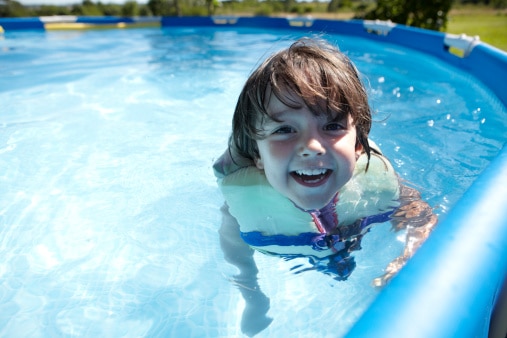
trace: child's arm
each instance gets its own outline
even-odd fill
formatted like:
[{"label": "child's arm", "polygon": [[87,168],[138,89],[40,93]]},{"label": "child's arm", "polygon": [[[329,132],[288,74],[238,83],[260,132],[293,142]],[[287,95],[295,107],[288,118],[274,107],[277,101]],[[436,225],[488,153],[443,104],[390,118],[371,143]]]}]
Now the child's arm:
[{"label": "child's arm", "polygon": [[404,251],[402,255],[391,261],[386,268],[385,274],[373,280],[374,286],[381,287],[387,284],[395,274],[396,275],[422,244],[426,240],[436,224],[438,220],[432,209],[426,202],[422,201],[418,190],[402,185],[400,187],[400,207],[392,214],[392,220],[393,228],[397,231],[407,228],[407,232]]},{"label": "child's arm", "polygon": [[240,238],[240,227],[236,220],[229,212],[229,208],[226,204],[221,208],[222,216],[222,223],[219,232],[220,243],[222,251],[223,251],[225,260],[238,268],[240,273],[234,278],[238,280],[256,280],[256,278],[258,271],[256,264],[253,258],[254,250]]},{"label": "child's arm", "polygon": [[245,302],[245,308],[242,315],[241,328],[243,333],[252,336],[265,329],[271,323],[272,319],[266,316],[269,309],[269,299],[260,289],[257,278],[258,270],[253,256],[254,250],[241,239],[239,225],[234,217],[229,213],[227,204],[221,208],[223,218],[221,227],[219,231],[221,247],[226,261],[235,266],[239,269],[239,274],[233,277],[232,281],[239,289]]}]

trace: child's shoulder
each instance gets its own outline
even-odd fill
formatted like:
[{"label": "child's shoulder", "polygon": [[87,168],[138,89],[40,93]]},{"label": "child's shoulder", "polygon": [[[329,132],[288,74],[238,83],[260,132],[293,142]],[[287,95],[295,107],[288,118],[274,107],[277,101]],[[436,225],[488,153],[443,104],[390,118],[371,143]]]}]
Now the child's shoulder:
[{"label": "child's shoulder", "polygon": [[375,150],[368,161],[366,154],[363,154],[358,160],[351,180],[340,190],[339,199],[337,206],[337,211],[341,216],[340,223],[346,223],[355,221],[360,216],[359,218],[387,211],[398,206],[399,193],[400,189],[398,176],[395,171],[389,160],[381,153],[380,149],[374,142],[370,140],[370,146]]},{"label": "child's shoulder", "polygon": [[235,150],[228,147],[222,155],[215,161],[213,165],[213,170],[215,175],[219,180],[243,168],[247,168],[254,165],[253,161],[249,159],[245,158],[241,156]]},{"label": "child's shoulder", "polygon": [[345,187],[352,185],[356,185],[360,184],[364,191],[390,189],[393,187],[398,187],[398,177],[391,163],[383,154],[378,146],[373,141],[369,140],[370,147],[372,149],[369,161],[366,154],[362,154],[357,161],[354,171],[352,179],[347,183]]}]

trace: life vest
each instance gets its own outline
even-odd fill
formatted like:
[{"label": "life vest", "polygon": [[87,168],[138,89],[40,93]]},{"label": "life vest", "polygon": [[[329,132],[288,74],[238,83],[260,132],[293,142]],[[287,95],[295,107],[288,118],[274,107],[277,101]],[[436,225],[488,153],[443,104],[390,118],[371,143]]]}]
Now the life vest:
[{"label": "life vest", "polygon": [[[318,227],[311,214],[295,206],[293,202],[272,188],[267,180],[263,171],[253,166],[249,166],[240,169],[224,177],[218,179],[218,184],[229,207],[229,212],[238,221],[243,239],[255,249],[266,252],[285,255],[313,255],[319,257],[324,257],[332,254],[339,249],[304,244],[313,243],[323,235],[322,229]],[[398,207],[399,189],[398,177],[388,160],[381,156],[372,153],[367,171],[365,171],[368,157],[364,154],[358,158],[351,180],[338,192],[338,200],[335,206],[339,227],[360,226],[365,227],[372,223],[385,222],[394,209]],[[370,141],[372,147],[377,147]],[[342,237],[339,241],[347,239]]]}]

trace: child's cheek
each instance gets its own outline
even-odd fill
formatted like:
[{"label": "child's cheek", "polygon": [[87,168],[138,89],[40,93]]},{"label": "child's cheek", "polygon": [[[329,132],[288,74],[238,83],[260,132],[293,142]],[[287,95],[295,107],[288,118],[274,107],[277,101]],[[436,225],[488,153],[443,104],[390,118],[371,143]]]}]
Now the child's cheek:
[{"label": "child's cheek", "polygon": [[270,150],[271,156],[273,156],[277,158],[282,158],[289,157],[293,151],[294,149],[294,145],[290,142],[272,142],[274,143],[270,143]]}]

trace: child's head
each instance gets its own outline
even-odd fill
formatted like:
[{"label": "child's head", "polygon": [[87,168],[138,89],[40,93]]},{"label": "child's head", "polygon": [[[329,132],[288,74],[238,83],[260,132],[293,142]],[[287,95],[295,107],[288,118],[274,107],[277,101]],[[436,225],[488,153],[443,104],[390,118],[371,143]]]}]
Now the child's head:
[{"label": "child's head", "polygon": [[[292,142],[292,148],[307,147],[299,143],[309,143],[308,139],[310,125],[315,127],[315,133],[309,137],[317,139],[317,143],[327,144],[331,154],[334,148],[341,148],[338,152],[345,150],[345,158],[339,166],[344,168],[331,168],[331,171],[340,169],[342,177],[341,181],[350,179],[358,154],[363,151],[369,156],[368,134],[371,126],[371,114],[365,89],[354,66],[348,58],[334,47],[323,41],[304,38],[297,41],[288,48],[272,55],[253,72],[247,81],[239,97],[233,119],[233,133],[231,137],[232,145],[241,156],[251,159],[261,168],[265,170],[268,180],[275,188],[283,193],[283,188],[278,189],[273,175],[268,172],[273,167],[264,163],[270,159],[263,158],[263,152],[266,157],[281,156],[267,153],[276,144]],[[305,168],[308,182],[298,182],[309,186],[327,174],[316,174],[321,169],[316,157],[308,168],[301,164],[287,164],[287,170],[296,170],[301,174]],[[304,208],[309,208],[310,203],[295,200],[297,198],[285,192],[285,195]],[[348,141],[340,141],[345,131],[347,132]],[[335,183],[337,190],[346,182]],[[265,140],[276,142],[266,146]],[[282,157],[295,156],[284,152]],[[351,150],[356,158],[350,158]],[[301,181],[294,171],[292,175]],[[310,164],[306,153],[305,161]],[[308,175],[313,171],[315,175]],[[315,153],[324,154],[324,151]]]},{"label": "child's head", "polygon": [[291,101],[287,94],[294,94],[300,97],[315,115],[321,115],[346,114],[351,116],[357,132],[357,142],[361,144],[369,159],[370,149],[368,143],[368,136],[371,126],[371,113],[366,92],[355,67],[345,55],[333,46],[322,40],[303,38],[294,43],[288,48],[274,54],[269,57],[250,75],[239,97],[233,119],[233,133],[230,140],[242,156],[254,160],[259,156],[256,141],[260,137],[258,123],[269,116],[266,108],[269,103],[270,96],[274,95],[283,102],[290,105]]}]

